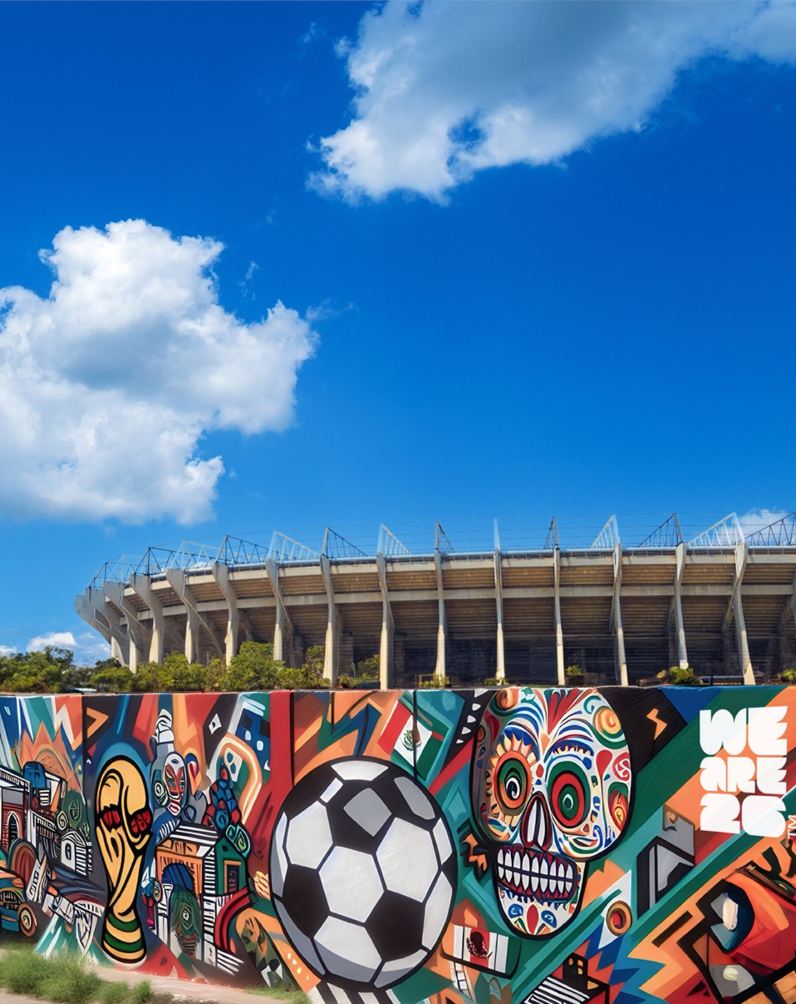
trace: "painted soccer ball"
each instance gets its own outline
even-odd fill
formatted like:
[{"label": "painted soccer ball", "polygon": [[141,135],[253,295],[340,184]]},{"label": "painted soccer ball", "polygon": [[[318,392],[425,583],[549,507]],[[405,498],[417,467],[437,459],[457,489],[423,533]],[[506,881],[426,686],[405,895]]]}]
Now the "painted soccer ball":
[{"label": "painted soccer ball", "polygon": [[286,937],[308,966],[324,979],[350,989],[386,988],[405,978],[424,963],[436,948],[449,919],[456,882],[456,857],[447,824],[434,800],[405,772],[392,764],[368,758],[345,758],[319,766],[299,781],[283,804],[275,825],[270,854],[271,895]]}]

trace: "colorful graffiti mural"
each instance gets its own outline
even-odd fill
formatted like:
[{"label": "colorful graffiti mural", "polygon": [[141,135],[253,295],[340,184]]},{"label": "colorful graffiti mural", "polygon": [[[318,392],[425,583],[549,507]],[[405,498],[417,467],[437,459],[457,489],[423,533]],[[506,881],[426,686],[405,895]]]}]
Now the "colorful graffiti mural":
[{"label": "colorful graffiti mural", "polygon": [[482,1004],[793,1003],[796,999],[796,688],[650,688],[370,691],[0,697],[0,929],[29,937],[48,955],[68,949],[139,972],[258,986],[301,988],[315,1003]]}]

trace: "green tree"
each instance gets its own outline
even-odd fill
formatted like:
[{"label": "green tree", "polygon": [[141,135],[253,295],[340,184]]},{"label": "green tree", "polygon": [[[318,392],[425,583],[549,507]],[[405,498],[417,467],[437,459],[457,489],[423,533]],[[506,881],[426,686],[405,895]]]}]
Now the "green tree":
[{"label": "green tree", "polygon": [[225,674],[221,676],[222,684],[221,689],[235,691],[269,690],[276,687],[280,671],[284,668],[284,663],[273,658],[273,645],[246,640],[241,645],[237,654],[233,657]]},{"label": "green tree", "polygon": [[285,667],[281,669],[278,675],[275,689],[294,690],[311,690],[326,689],[329,684],[322,674],[318,672],[317,666],[306,663],[299,667]]},{"label": "green tree", "polygon": [[177,692],[204,691],[207,679],[207,667],[197,663],[190,663],[184,654],[172,652],[165,656],[162,664],[148,662],[140,665],[132,679],[132,689],[136,692]]},{"label": "green tree", "polygon": [[122,693],[129,692],[132,688],[134,675],[128,667],[121,665],[116,659],[105,659],[97,662],[90,674],[90,686],[101,692],[110,693]]},{"label": "green tree", "polygon": [[19,653],[3,658],[0,667],[0,687],[7,691],[22,693],[55,693],[64,689],[64,677],[69,684],[70,675],[74,670],[73,653],[69,650],[47,645],[42,651]]},{"label": "green tree", "polygon": [[378,652],[366,658],[361,660],[355,664],[355,679],[362,680],[378,680],[380,677],[380,657]]},{"label": "green tree", "polygon": [[322,644],[307,647],[304,663],[300,667],[292,668],[288,667],[280,672],[277,684],[280,689],[303,689],[307,690],[328,688],[330,682],[324,677],[325,648]]}]

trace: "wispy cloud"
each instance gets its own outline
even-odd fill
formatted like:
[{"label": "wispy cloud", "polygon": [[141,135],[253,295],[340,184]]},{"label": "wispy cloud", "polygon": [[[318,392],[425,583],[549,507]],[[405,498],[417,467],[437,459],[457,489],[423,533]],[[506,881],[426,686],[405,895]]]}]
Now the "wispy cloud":
[{"label": "wispy cloud", "polygon": [[298,41],[302,50],[306,50],[318,41],[326,36],[327,32],[325,27],[315,21],[311,21],[308,26],[305,32],[300,35]]},{"label": "wispy cloud", "polygon": [[259,270],[259,266],[257,262],[250,260],[243,279],[238,284],[244,297],[253,301],[256,299],[255,294],[250,290],[250,285],[255,273]]},{"label": "wispy cloud", "polygon": [[342,307],[338,307],[332,304],[330,300],[326,299],[318,305],[309,307],[306,312],[305,316],[310,323],[316,323],[331,319],[356,310],[358,309],[356,305],[350,301]]},{"label": "wispy cloud", "polygon": [[746,536],[766,527],[784,518],[789,514],[787,510],[779,509],[760,508],[758,509],[752,509],[739,516],[739,520],[743,531]]}]

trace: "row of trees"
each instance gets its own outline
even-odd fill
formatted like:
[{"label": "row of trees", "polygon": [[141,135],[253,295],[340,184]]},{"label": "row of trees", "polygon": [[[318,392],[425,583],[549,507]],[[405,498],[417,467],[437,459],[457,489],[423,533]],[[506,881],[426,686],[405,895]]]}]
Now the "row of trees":
[{"label": "row of trees", "polygon": [[[113,693],[136,692],[241,691],[280,689],[322,689],[328,685],[323,673],[324,651],[322,645],[308,648],[304,664],[291,668],[273,657],[273,645],[249,641],[242,644],[228,667],[220,658],[206,664],[192,663],[182,654],[170,653],[161,664],[149,662],[139,666],[135,674],[115,660],[103,660],[90,667],[76,665],[71,650],[50,646],[39,652],[18,653],[0,657],[0,691],[23,693],[48,693],[94,691]],[[378,655],[357,663],[355,675],[340,677],[339,686],[358,686],[379,680]]]}]

